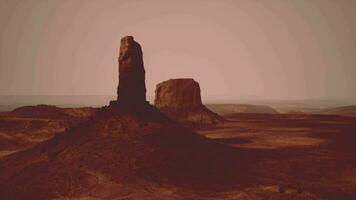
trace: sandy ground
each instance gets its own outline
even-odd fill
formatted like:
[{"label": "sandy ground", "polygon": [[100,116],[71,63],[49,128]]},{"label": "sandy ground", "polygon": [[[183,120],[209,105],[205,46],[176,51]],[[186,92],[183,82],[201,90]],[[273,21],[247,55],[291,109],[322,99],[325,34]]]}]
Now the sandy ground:
[{"label": "sandy ground", "polygon": [[57,133],[64,131],[70,124],[68,121],[62,120],[40,119],[22,118],[9,117],[3,116],[0,119],[0,157],[2,157],[30,147],[42,141],[46,140],[50,138]]},{"label": "sandy ground", "polygon": [[[109,177],[96,171],[87,171],[91,176],[96,188],[91,195],[86,196],[70,197],[65,196],[56,200],[72,199],[83,200],[114,199],[204,199],[212,200],[223,199],[244,199],[248,200],[281,199],[344,199],[356,199],[356,134],[356,118],[335,116],[319,115],[287,114],[232,114],[225,117],[230,121],[218,127],[197,131],[201,134],[213,140],[236,148],[241,156],[241,166],[235,170],[250,169],[246,172],[248,179],[235,182],[238,184],[223,188],[216,184],[216,189],[204,189],[198,190],[187,187],[178,186],[139,180],[130,184],[121,184],[114,181]],[[64,129],[67,124],[52,120],[16,119],[1,119],[3,125],[0,131],[0,142],[3,141],[3,147],[0,152],[1,157],[15,152],[21,147],[34,144],[35,139],[43,140]]]},{"label": "sandy ground", "polygon": [[[250,188],[245,188],[245,191],[250,191],[250,193],[261,193],[265,194],[276,189],[268,189],[280,186],[287,188],[286,194],[297,190],[297,188],[302,188],[304,192],[309,192],[314,199],[356,199],[356,157],[354,156],[356,152],[356,118],[351,118],[335,116],[276,114],[233,114],[226,116],[230,121],[221,126],[208,130],[199,131],[200,134],[219,142],[233,146],[245,152],[252,158],[246,161],[256,173],[254,185],[260,184],[260,187]],[[284,196],[283,199],[289,199],[289,197]],[[261,194],[256,196],[265,196]]]}]

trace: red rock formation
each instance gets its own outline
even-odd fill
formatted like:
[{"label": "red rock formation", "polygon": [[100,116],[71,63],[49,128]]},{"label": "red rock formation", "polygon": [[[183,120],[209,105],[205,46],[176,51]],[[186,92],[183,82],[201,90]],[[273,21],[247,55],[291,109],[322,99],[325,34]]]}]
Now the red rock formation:
[{"label": "red rock formation", "polygon": [[[98,110],[95,115],[86,121],[68,129],[52,138],[33,147],[10,155],[0,160],[0,199],[59,199],[63,198],[92,197],[102,199],[123,198],[129,196],[126,191],[120,189],[121,185],[128,185],[138,181],[167,184],[194,188],[209,187],[211,182],[213,186],[227,184],[238,179],[240,170],[236,170],[238,163],[233,148],[212,141],[174,122],[145,101],[144,73],[141,48],[131,37],[125,37],[122,41],[120,60],[120,82],[118,90],[118,100]],[[227,179],[221,179],[220,171],[228,175]]]},{"label": "red rock formation", "polygon": [[121,39],[120,53],[119,58],[119,83],[117,91],[117,98],[119,103],[124,104],[139,104],[146,103],[145,73],[142,55],[142,52],[140,44],[136,42],[132,36],[126,36]]},{"label": "red rock formation", "polygon": [[200,107],[202,106],[199,83],[196,82],[192,79],[171,79],[161,83],[156,86],[156,96],[154,104],[158,108],[163,109],[161,108],[190,109]]},{"label": "red rock formation", "polygon": [[156,95],[154,105],[167,115],[173,119],[185,125],[193,127],[203,127],[217,124],[221,123],[225,120],[215,113],[206,108],[202,103],[199,83],[198,83],[192,79],[171,79],[161,83],[156,86]]}]

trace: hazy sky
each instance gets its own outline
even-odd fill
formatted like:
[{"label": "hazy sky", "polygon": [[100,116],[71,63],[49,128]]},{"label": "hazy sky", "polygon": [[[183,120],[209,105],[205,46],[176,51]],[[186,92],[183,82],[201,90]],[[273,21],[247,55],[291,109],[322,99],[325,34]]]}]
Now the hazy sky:
[{"label": "hazy sky", "polygon": [[126,35],[133,35],[143,48],[148,95],[153,95],[156,83],[172,78],[191,77],[201,84],[203,98],[236,99],[256,98],[269,99],[295,99],[356,97],[356,0],[199,0],[178,1],[160,0],[126,0],[0,0],[0,94],[47,94],[52,95],[115,94],[118,80],[117,58],[120,38]]}]

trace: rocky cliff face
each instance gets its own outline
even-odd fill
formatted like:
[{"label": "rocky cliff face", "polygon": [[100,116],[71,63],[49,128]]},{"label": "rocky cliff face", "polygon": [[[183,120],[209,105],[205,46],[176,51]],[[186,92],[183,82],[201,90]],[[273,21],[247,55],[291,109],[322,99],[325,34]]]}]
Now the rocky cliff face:
[{"label": "rocky cliff face", "polygon": [[180,109],[185,108],[183,109],[196,108],[202,106],[200,87],[198,83],[192,79],[170,79],[172,80],[165,81],[161,83],[156,86],[156,97],[154,103],[156,107],[161,108],[173,108]]},{"label": "rocky cliff face", "polygon": [[117,98],[119,103],[124,104],[139,104],[146,103],[145,73],[142,55],[142,50],[140,44],[136,42],[132,36],[126,36],[121,39],[120,53],[119,58],[119,83],[117,91]]},{"label": "rocky cliff face", "polygon": [[170,117],[183,124],[187,126],[194,127],[202,127],[214,125],[222,123],[224,121],[223,118],[209,110],[202,104],[200,87],[198,82],[197,82],[192,79],[171,79],[161,83],[156,86],[156,94],[154,104],[158,108],[163,112]]}]

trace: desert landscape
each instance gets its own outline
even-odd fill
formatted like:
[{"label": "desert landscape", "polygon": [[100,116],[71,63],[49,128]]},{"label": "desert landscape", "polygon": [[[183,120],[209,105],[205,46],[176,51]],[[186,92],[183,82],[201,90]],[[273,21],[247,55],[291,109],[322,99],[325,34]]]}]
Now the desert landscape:
[{"label": "desert landscape", "polygon": [[200,85],[192,79],[172,79],[157,85],[154,106],[146,100],[145,73],[141,47],[131,35],[121,38],[119,65],[119,82],[117,90],[117,99],[102,107],[62,108],[50,105],[24,106],[9,112],[2,112],[0,118],[0,157],[0,199],[262,199],[353,199],[356,195],[356,159],[353,155],[356,151],[356,118],[351,116],[353,107],[334,108],[318,114],[308,113],[280,113],[268,106],[241,104],[212,104],[204,106],[202,102]]},{"label": "desert landscape", "polygon": [[[63,148],[68,150],[50,150],[52,146],[66,136],[60,132],[70,126],[77,126],[63,119],[45,119],[1,116],[1,155],[2,189],[0,193],[3,199],[207,199],[354,199],[356,184],[356,160],[354,156],[356,146],[355,142],[356,118],[332,115],[282,114],[262,114],[239,113],[225,115],[226,122],[213,128],[198,129],[197,133],[209,139],[208,144],[190,143],[192,131],[175,127],[177,136],[172,130],[167,130],[168,137],[158,136],[156,143],[149,147],[136,147],[128,152],[118,152],[121,148],[131,149],[125,145],[132,144],[131,131],[146,132],[141,129],[125,130],[126,136],[107,137],[105,143],[94,136],[95,140],[76,145],[83,150],[67,147]],[[143,155],[149,164],[159,158],[176,168],[164,173],[166,165],[145,166],[141,169],[134,168],[136,159],[143,159]],[[117,125],[111,128],[110,132],[119,132],[118,127],[124,117],[122,116],[117,119]],[[75,131],[84,134],[80,129],[92,126],[92,120],[81,125]],[[148,138],[138,138],[135,134],[135,143],[148,143]],[[122,169],[120,165],[133,165],[134,169]],[[104,171],[110,165],[114,165],[111,172]],[[55,161],[65,156],[72,161],[65,160]],[[161,149],[160,142],[170,149]],[[168,153],[165,158],[159,157],[161,153]],[[88,132],[83,139],[90,140]],[[39,143],[58,134],[47,142]],[[79,141],[79,135],[74,139],[65,139]],[[63,145],[74,145],[66,141]],[[195,140],[203,139],[196,136]],[[78,155],[84,161],[79,161]],[[221,149],[224,145],[228,149]],[[116,156],[123,156],[119,160]],[[130,175],[134,177],[121,177]],[[116,139],[117,144],[112,144]]]},{"label": "desert landscape", "polygon": [[356,24],[356,2],[348,0],[329,1],[323,0],[241,0],[231,1],[201,0],[179,1],[152,0],[148,1],[130,0],[81,1],[0,0],[0,200],[356,200],[356,95],[353,87],[356,83]]}]

